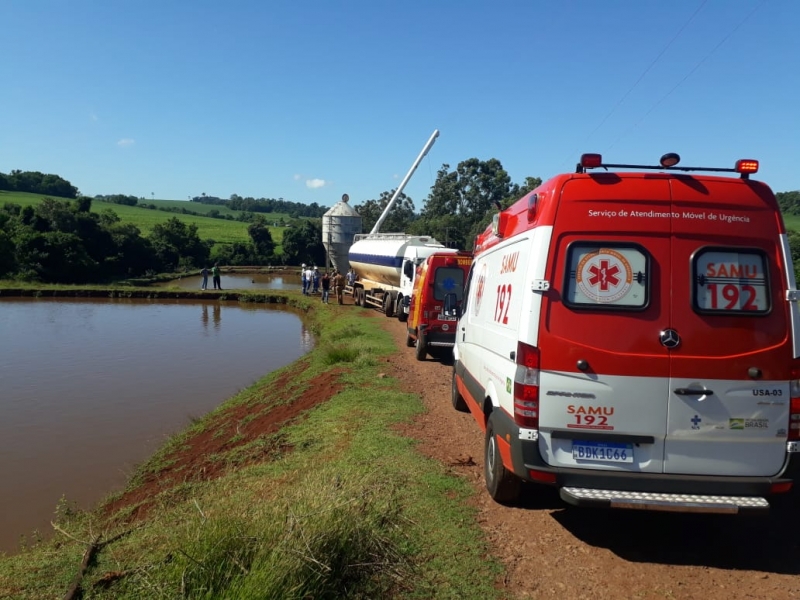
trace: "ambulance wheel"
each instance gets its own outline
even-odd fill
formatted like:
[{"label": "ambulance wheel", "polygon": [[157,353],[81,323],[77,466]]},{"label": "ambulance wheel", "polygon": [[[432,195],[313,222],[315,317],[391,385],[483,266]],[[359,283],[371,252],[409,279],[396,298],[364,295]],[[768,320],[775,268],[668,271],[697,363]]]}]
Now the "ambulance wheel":
[{"label": "ambulance wheel", "polygon": [[418,361],[423,361],[426,359],[427,351],[427,344],[424,332],[418,332],[415,345],[415,356]]},{"label": "ambulance wheel", "polygon": [[484,467],[486,488],[491,498],[500,504],[511,505],[517,501],[520,495],[521,481],[516,475],[506,469],[501,458],[495,433],[495,417],[493,412],[487,421],[485,437]]},{"label": "ambulance wheel", "polygon": [[406,346],[409,347],[414,347],[415,345],[415,340],[411,335],[407,333]]},{"label": "ambulance wheel", "polygon": [[384,312],[386,317],[391,318],[394,316],[394,300],[391,293],[390,293],[385,296],[384,301]]},{"label": "ambulance wheel", "polygon": [[469,412],[469,409],[464,399],[461,395],[457,387],[456,372],[454,367],[452,374],[451,397],[451,401],[453,406],[455,410],[462,412]]}]

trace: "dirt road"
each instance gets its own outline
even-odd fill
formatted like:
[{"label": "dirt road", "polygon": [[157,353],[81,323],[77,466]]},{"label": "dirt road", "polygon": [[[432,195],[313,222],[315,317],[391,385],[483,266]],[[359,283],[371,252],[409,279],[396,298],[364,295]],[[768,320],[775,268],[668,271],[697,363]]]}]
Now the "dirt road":
[{"label": "dirt road", "polygon": [[413,350],[406,347],[404,324],[371,311],[364,314],[382,320],[397,342],[398,352],[390,373],[401,381],[407,391],[421,395],[428,409],[406,433],[422,441],[420,449],[472,482],[478,492],[476,500],[480,520],[495,553],[507,566],[506,577],[497,583],[513,598],[668,598],[713,600],[748,598],[800,598],[800,514],[791,522],[774,518],[749,518],[567,508],[551,489],[533,486],[526,488],[522,505],[513,509],[494,503],[485,491],[483,476],[483,434],[471,415],[454,411],[449,398],[452,367],[430,358],[424,362],[416,361]]}]

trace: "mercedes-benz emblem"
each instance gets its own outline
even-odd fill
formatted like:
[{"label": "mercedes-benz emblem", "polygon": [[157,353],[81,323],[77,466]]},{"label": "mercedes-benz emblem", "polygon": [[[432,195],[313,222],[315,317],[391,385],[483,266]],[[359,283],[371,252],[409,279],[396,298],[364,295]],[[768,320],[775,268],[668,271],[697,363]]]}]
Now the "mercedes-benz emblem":
[{"label": "mercedes-benz emblem", "polygon": [[679,335],[676,330],[671,329],[667,329],[660,332],[660,343],[667,348],[671,349],[675,348],[680,344],[681,340]]}]

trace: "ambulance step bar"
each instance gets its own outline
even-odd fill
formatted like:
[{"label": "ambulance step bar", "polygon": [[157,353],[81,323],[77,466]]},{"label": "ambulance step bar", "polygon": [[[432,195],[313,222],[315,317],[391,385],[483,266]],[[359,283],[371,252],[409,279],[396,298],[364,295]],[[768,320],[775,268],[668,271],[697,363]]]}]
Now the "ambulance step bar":
[{"label": "ambulance step bar", "polygon": [[769,510],[769,503],[765,498],[749,496],[721,496],[621,491],[565,487],[560,490],[561,499],[572,505],[646,510],[670,512],[685,512],[727,514],[765,512]]}]

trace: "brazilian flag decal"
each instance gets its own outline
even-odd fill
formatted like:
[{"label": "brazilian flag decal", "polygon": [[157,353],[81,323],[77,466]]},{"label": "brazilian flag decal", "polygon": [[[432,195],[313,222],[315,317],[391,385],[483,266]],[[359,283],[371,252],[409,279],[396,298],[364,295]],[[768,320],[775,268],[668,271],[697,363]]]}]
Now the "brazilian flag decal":
[{"label": "brazilian flag decal", "polygon": [[745,430],[745,419],[741,418],[730,418],[729,421],[729,429],[734,430]]}]

